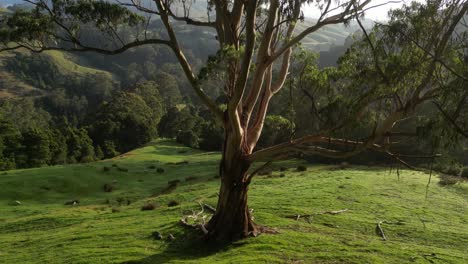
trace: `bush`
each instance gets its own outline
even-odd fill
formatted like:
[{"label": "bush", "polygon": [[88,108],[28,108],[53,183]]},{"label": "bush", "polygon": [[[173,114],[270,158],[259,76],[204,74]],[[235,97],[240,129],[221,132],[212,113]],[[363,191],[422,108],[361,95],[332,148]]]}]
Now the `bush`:
[{"label": "bush", "polygon": [[103,169],[104,172],[106,172],[110,171],[110,168],[106,166],[104,166]]},{"label": "bush", "polygon": [[466,178],[468,179],[468,167],[464,167],[461,174],[461,177]]},{"label": "bush", "polygon": [[446,186],[455,185],[460,180],[455,177],[445,176],[446,177],[442,177],[439,182],[439,185]]},{"label": "bush", "polygon": [[222,147],[224,139],[224,133],[223,128],[219,126],[213,121],[214,122],[208,122],[203,125],[201,132],[199,136],[200,137],[199,144],[199,148],[203,150],[210,151],[218,151],[222,149]]},{"label": "bush", "polygon": [[143,205],[141,209],[142,211],[146,211],[153,210],[156,208],[156,205],[152,203],[148,203],[144,205]]},{"label": "bush", "polygon": [[128,169],[126,168],[121,167],[117,167],[117,170],[123,172],[128,172]]},{"label": "bush", "polygon": [[168,185],[178,185],[181,181],[178,179],[174,180],[168,181]]},{"label": "bush", "polygon": [[195,180],[198,178],[194,176],[189,176],[185,178],[185,180],[186,182]]},{"label": "bush", "polygon": [[453,166],[454,167],[450,167],[446,169],[445,173],[449,175],[455,176],[459,176],[461,171],[459,167]]},{"label": "bush", "polygon": [[307,171],[307,167],[303,165],[299,165],[297,168],[297,171],[302,172]]},{"label": "bush", "polygon": [[198,147],[198,142],[199,140],[197,135],[192,131],[180,131],[177,135],[176,140],[177,142],[189,147],[195,148]]},{"label": "bush", "polygon": [[179,202],[175,201],[176,200],[172,200],[168,202],[168,207],[173,207],[179,205]]},{"label": "bush", "polygon": [[108,183],[104,184],[103,189],[105,192],[111,192],[113,191],[115,187],[111,184],[106,184]]},{"label": "bush", "polygon": [[166,171],[162,168],[158,168],[156,169],[157,173],[163,173]]}]

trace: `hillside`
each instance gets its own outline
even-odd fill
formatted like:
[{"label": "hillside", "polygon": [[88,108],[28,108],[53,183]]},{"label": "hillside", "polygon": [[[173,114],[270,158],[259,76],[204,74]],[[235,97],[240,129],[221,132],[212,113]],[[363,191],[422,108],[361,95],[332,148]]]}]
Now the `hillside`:
[{"label": "hillside", "polygon": [[15,54],[21,54],[28,57],[35,56],[40,56],[41,59],[48,62],[59,70],[56,74],[60,74],[61,76],[80,79],[88,75],[97,75],[99,74],[108,78],[113,78],[113,75],[109,72],[95,68],[86,64],[85,58],[77,58],[73,55],[68,53],[57,51],[47,51],[39,55],[37,54],[33,54],[25,49],[12,52],[6,52],[0,53],[0,98],[21,96],[34,95],[39,95],[45,92],[44,91],[27,82],[16,72],[6,69],[6,62],[9,60],[15,60]]},{"label": "hillside", "polygon": [[[279,230],[279,234],[266,234],[235,243],[229,246],[206,247],[195,232],[183,228],[178,223],[182,215],[200,211],[198,202],[215,205],[219,178],[215,179],[219,153],[206,153],[180,146],[169,141],[158,141],[147,146],[111,160],[88,164],[10,171],[0,174],[0,263],[241,263],[467,263],[466,246],[468,239],[467,184],[459,184],[449,187],[441,187],[433,177],[426,200],[425,194],[428,175],[412,171],[401,171],[399,181],[396,174],[382,168],[352,167],[344,170],[337,167],[307,164],[307,172],[297,172],[294,168],[301,162],[295,161],[275,165],[289,167],[285,173],[275,170],[271,176],[258,176],[251,185],[250,202],[257,222]],[[150,235],[157,230],[165,237],[170,233],[175,236],[175,241],[153,240]],[[383,242],[375,230],[378,221],[385,221],[382,225],[388,240]],[[158,206],[154,211],[140,211],[141,206],[150,201]],[[182,180],[175,190],[167,189],[169,180]],[[103,185],[114,183],[116,189],[112,192],[104,192]],[[311,218],[288,218],[298,214],[317,214]],[[63,203],[79,198],[80,204],[74,207]],[[336,215],[319,213],[344,209],[349,210]],[[169,201],[175,201],[181,205],[167,207]],[[164,173],[157,173],[155,168],[164,168]],[[21,205],[10,205],[19,200]],[[188,160],[188,164],[176,164]]]}]

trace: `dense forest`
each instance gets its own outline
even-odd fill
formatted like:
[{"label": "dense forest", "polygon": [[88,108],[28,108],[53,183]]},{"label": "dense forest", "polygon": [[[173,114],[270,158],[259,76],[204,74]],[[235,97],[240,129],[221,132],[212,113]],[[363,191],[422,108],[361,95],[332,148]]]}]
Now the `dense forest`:
[{"label": "dense forest", "polygon": [[[110,64],[108,56],[94,53],[70,53],[59,51],[49,51],[35,55],[24,49],[0,54],[1,94],[0,110],[1,126],[0,169],[4,170],[91,161],[114,157],[145,144],[158,137],[175,138],[179,142],[191,147],[207,150],[220,150],[223,139],[223,129],[210,112],[206,111],[191,88],[174,56],[167,47],[147,46],[132,49],[128,52],[113,56]],[[346,109],[339,108],[339,97],[334,97],[333,102],[321,98],[323,107],[315,99],[332,96],[327,88],[344,75],[351,73],[345,66],[363,41],[363,34],[356,22],[344,27],[330,27],[315,39],[304,40],[302,45],[296,49],[291,73],[285,82],[286,86],[272,102],[265,124],[264,132],[256,148],[261,148],[316,131],[319,123],[333,123]],[[418,127],[417,135],[395,147],[406,154],[429,153],[444,153],[443,157],[436,160],[438,169],[458,174],[462,165],[467,163],[466,138],[452,145],[450,140],[441,140],[434,131],[443,127],[444,120],[434,105],[423,105],[423,116],[400,123],[400,127]],[[194,27],[186,28],[185,23],[175,24],[189,61],[202,75],[211,69],[201,67],[207,62],[216,61],[221,53],[218,49],[214,32]],[[225,95],[219,89],[219,80],[208,79],[203,83],[205,91],[221,105],[226,104]],[[395,162],[383,154],[365,153],[348,161],[360,163]],[[365,137],[368,123],[361,122],[348,131],[340,131],[356,139]],[[99,43],[104,40],[98,31],[89,28],[86,38],[89,43]],[[2,10],[4,17],[19,9],[29,9],[29,5],[10,5]],[[157,21],[150,21],[148,29],[157,32],[162,25]],[[324,162],[337,162],[331,159],[309,156],[310,160]],[[372,21],[364,20],[365,27],[370,31],[373,26]],[[121,37],[125,38],[132,33],[122,28]],[[429,161],[414,159],[413,163],[426,165]],[[450,133],[450,139],[460,136]],[[321,122],[310,122],[313,118]]]}]

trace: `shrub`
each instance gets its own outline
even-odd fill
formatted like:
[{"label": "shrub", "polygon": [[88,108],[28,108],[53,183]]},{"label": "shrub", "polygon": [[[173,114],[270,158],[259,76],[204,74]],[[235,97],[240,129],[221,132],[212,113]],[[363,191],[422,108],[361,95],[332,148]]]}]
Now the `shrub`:
[{"label": "shrub", "polygon": [[122,197],[117,197],[116,201],[118,202],[119,206],[126,200]]},{"label": "shrub", "polygon": [[189,176],[185,178],[185,180],[186,182],[195,180],[198,178],[194,176]]},{"label": "shrub", "polygon": [[117,167],[117,170],[123,172],[128,172],[128,169],[126,168],[121,167]]},{"label": "shrub", "polygon": [[177,142],[189,147],[195,148],[198,147],[198,142],[199,140],[197,135],[192,131],[180,131],[177,135],[176,140]]},{"label": "shrub", "polygon": [[302,172],[306,171],[307,169],[307,167],[303,165],[299,165],[297,168],[297,171]]},{"label": "shrub", "polygon": [[445,176],[446,177],[442,177],[439,182],[439,185],[446,186],[455,185],[458,181],[459,180],[455,177]]},{"label": "shrub", "polygon": [[168,202],[168,207],[173,207],[179,205],[179,202],[175,201],[176,200],[172,200]]},{"label": "shrub", "polygon": [[287,168],[285,167],[280,167],[279,170],[280,171],[282,172],[287,171]]},{"label": "shrub", "polygon": [[156,172],[157,170],[157,173],[163,173],[166,171],[162,168],[157,168]]},{"label": "shrub", "polygon": [[148,166],[148,169],[154,169],[157,167],[155,165],[152,165]]},{"label": "shrub", "polygon": [[453,166],[448,168],[447,168],[445,172],[446,172],[446,174],[454,176],[459,176],[461,171],[459,167]]},{"label": "shrub", "polygon": [[115,187],[111,184],[106,184],[108,183],[104,184],[103,189],[105,192],[111,192],[113,191]]},{"label": "shrub", "polygon": [[106,172],[110,171],[110,168],[106,166],[104,166],[103,169],[104,172]]},{"label": "shrub", "polygon": [[200,137],[199,144],[199,148],[203,150],[210,151],[218,151],[222,149],[222,147],[224,139],[224,133],[223,128],[219,126],[213,121],[214,122],[206,122],[203,126],[201,132],[199,136]]},{"label": "shrub", "polygon": [[176,185],[181,182],[179,179],[174,180],[168,181],[168,185]]},{"label": "shrub", "polygon": [[141,210],[144,211],[154,210],[156,207],[156,205],[152,203],[146,203],[146,204],[142,206]]},{"label": "shrub", "polygon": [[120,212],[120,209],[115,207],[112,208],[112,213],[116,213]]},{"label": "shrub", "polygon": [[464,167],[461,174],[461,177],[466,178],[468,179],[468,167]]}]

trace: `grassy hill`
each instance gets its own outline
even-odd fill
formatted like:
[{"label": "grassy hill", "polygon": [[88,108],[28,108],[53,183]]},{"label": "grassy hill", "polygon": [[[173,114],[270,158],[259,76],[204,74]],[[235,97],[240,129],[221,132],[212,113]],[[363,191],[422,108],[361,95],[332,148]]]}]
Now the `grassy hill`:
[{"label": "grassy hill", "polygon": [[[397,176],[382,168],[354,167],[342,170],[333,166],[309,165],[306,173],[294,170],[300,160],[275,165],[290,167],[286,172],[275,171],[269,176],[260,176],[254,179],[250,194],[250,204],[257,222],[277,229],[279,234],[263,235],[234,243],[228,246],[207,244],[199,239],[197,232],[182,228],[178,223],[182,215],[200,210],[198,202],[215,205],[219,178],[215,179],[219,154],[202,152],[183,147],[169,141],[160,141],[111,160],[87,164],[9,171],[0,175],[0,263],[411,263],[467,263],[466,245],[468,241],[467,183],[448,187],[439,186],[433,178],[426,200],[425,195],[428,174],[403,170],[398,181]],[[170,232],[176,238],[172,241],[152,239],[151,233],[158,230],[165,238]],[[384,242],[375,230],[378,221],[385,221],[382,225],[388,240]],[[154,211],[140,211],[141,206],[151,201],[158,206]],[[177,179],[182,181],[175,190],[167,189],[168,181]],[[303,217],[298,220],[289,217],[297,214],[317,214],[309,219]],[[116,185],[114,192],[103,192],[105,183]],[[63,203],[78,198],[81,203],[75,207]],[[335,215],[319,213],[344,209],[349,211]],[[169,201],[177,201],[180,205],[169,207]],[[165,173],[157,173],[155,168],[164,168]],[[189,164],[176,164],[187,160]],[[22,204],[12,206],[16,200]]]},{"label": "grassy hill", "polygon": [[[57,51],[47,51],[40,54],[31,54],[31,52],[24,50],[14,51],[30,56],[41,56],[49,61],[59,69],[61,75],[66,76],[72,76],[78,78],[88,75],[101,74],[112,78],[112,74],[109,72],[94,68],[87,65],[85,60],[81,58],[76,58],[76,56],[65,52]],[[44,92],[37,88],[22,80],[21,77],[12,72],[5,69],[5,63],[7,60],[14,59],[14,52],[4,52],[0,54],[0,98],[20,96],[30,95],[32,94],[37,95]]]}]

